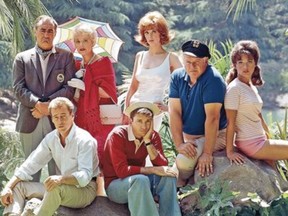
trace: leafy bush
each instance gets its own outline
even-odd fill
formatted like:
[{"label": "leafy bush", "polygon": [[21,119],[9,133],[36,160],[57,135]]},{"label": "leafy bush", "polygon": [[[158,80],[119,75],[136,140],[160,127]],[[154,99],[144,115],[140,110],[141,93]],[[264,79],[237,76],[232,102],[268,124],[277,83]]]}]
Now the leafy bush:
[{"label": "leafy bush", "polygon": [[164,113],[163,119],[162,120],[162,124],[159,132],[162,142],[165,156],[167,157],[168,161],[170,166],[172,166],[175,160],[177,153],[176,148],[173,142],[169,124],[169,117],[168,113]]},{"label": "leafy bush", "polygon": [[0,168],[1,172],[0,176],[1,180],[6,178],[10,178],[13,174],[16,167],[20,165],[24,160],[24,154],[20,142],[18,134],[14,132],[9,132],[5,130],[1,129],[0,130],[0,150],[1,148],[0,155]]},{"label": "leafy bush", "polygon": [[183,216],[244,216],[242,215],[249,216],[286,216],[288,211],[288,193],[284,193],[278,198],[274,200],[270,203],[267,203],[261,199],[259,195],[255,193],[249,193],[246,198],[242,199],[243,203],[239,203],[237,204],[233,203],[233,199],[240,193],[238,192],[229,191],[229,181],[220,182],[219,180],[214,182],[209,183],[205,180],[204,180],[193,185],[188,185],[180,189],[183,194],[179,195],[179,199],[182,199],[188,195],[197,196],[197,204],[194,205],[191,212],[183,213]]},{"label": "leafy bush", "polygon": [[[12,176],[14,171],[17,166],[22,163],[24,159],[24,155],[22,149],[19,139],[18,134],[11,132],[9,132],[0,128],[0,190],[2,190],[8,179]],[[3,213],[3,206],[0,205],[0,215],[4,214]]]}]

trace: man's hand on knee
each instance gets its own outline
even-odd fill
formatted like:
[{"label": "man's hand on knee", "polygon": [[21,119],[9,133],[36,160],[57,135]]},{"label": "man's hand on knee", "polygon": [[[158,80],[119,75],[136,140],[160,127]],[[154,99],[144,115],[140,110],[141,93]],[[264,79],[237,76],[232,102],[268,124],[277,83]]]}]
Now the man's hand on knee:
[{"label": "man's hand on knee", "polygon": [[56,187],[62,184],[62,176],[53,175],[55,176],[50,176],[44,181],[44,185],[47,191],[49,192],[51,191]]},{"label": "man's hand on knee", "polygon": [[194,143],[190,142],[187,142],[180,144],[177,148],[178,153],[181,154],[182,154],[189,158],[193,158],[197,156],[197,147]]}]

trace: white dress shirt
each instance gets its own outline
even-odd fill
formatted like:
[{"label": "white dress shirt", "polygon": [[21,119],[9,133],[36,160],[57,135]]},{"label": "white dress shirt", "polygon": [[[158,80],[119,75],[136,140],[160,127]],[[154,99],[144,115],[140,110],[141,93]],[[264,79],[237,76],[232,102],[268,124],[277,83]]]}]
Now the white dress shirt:
[{"label": "white dress shirt", "polygon": [[32,180],[31,176],[42,168],[53,158],[55,160],[57,167],[55,172],[59,175],[73,175],[77,180],[80,187],[85,187],[91,180],[91,178],[97,176],[99,173],[99,162],[97,154],[97,141],[86,131],[73,124],[73,125],[65,141],[65,148],[61,145],[58,131],[56,129],[49,133],[45,137],[39,145],[30,155],[20,167],[15,171],[15,175],[22,180]]}]

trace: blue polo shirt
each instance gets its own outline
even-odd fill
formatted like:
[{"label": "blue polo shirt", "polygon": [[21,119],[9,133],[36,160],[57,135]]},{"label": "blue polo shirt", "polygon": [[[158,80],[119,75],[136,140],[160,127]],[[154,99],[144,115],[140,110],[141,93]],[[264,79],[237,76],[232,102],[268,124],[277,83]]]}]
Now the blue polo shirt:
[{"label": "blue polo shirt", "polygon": [[193,85],[190,84],[190,78],[187,74],[184,68],[180,68],[176,70],[172,73],[171,78],[169,93],[169,98],[179,98],[181,103],[182,111],[183,132],[192,135],[205,135],[205,124],[206,116],[205,112],[204,105],[210,103],[220,103],[223,105],[221,109],[219,126],[219,130],[226,128],[227,122],[224,107],[224,99],[226,91],[226,86],[225,82],[219,72],[215,68],[208,64],[206,71],[198,78],[196,83]]}]

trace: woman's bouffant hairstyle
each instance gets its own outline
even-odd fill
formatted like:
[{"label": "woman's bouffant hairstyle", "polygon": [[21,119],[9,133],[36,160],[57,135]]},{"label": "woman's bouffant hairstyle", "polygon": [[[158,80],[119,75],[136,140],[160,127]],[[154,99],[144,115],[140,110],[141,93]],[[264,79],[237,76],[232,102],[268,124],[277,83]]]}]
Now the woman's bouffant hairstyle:
[{"label": "woman's bouffant hairstyle", "polygon": [[257,43],[253,41],[249,40],[243,40],[236,43],[236,44],[233,48],[230,56],[232,64],[233,64],[232,67],[228,73],[226,77],[226,81],[228,85],[231,82],[237,77],[238,73],[236,69],[236,64],[241,58],[241,54],[245,54],[250,56],[253,57],[256,66],[251,78],[252,84],[256,86],[260,86],[264,84],[264,80],[262,79],[260,66],[258,64],[260,56],[260,52]]},{"label": "woman's bouffant hairstyle", "polygon": [[146,39],[144,34],[146,30],[149,30],[156,27],[157,30],[160,34],[160,41],[162,45],[166,45],[167,44],[173,39],[174,35],[171,33],[169,31],[168,25],[166,20],[161,13],[157,11],[152,11],[154,12],[149,12],[145,14],[145,16],[140,19],[138,26],[138,33],[139,34],[134,37],[137,42],[146,47],[150,46],[149,45]]},{"label": "woman's bouffant hairstyle", "polygon": [[75,28],[73,32],[73,39],[75,43],[75,38],[77,38],[77,35],[82,34],[86,34],[90,36],[88,37],[92,40],[93,44],[93,46],[96,44],[97,34],[95,30],[90,26],[86,24],[81,24]]}]

